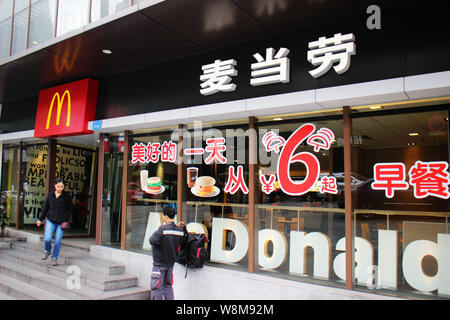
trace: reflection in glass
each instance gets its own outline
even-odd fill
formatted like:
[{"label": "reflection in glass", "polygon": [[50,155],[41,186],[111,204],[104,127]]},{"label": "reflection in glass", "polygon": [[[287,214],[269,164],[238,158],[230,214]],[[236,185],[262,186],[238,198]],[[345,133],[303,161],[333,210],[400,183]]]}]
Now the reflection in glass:
[{"label": "reflection in glass", "polygon": [[123,9],[127,8],[130,4],[130,0],[93,0],[92,3],[91,21],[95,21],[97,20],[113,14]]},{"label": "reflection in glass", "polygon": [[89,0],[60,0],[58,9],[57,36],[58,36],[81,27],[87,25],[88,21],[89,9]]},{"label": "reflection in glass", "polygon": [[27,7],[21,11],[15,14],[14,19],[13,27],[12,50],[12,54],[22,51],[26,48],[26,40],[28,28],[28,23],[29,11]]},{"label": "reflection in glass", "polygon": [[0,60],[9,56],[10,47],[11,31],[11,23],[12,19],[11,18],[7,18],[4,20],[0,20]]},{"label": "reflection in glass", "polygon": [[52,38],[54,35],[54,31],[56,23],[56,0],[39,0],[37,1],[33,1],[31,8],[30,23],[30,28],[29,35],[28,46],[31,47]]}]

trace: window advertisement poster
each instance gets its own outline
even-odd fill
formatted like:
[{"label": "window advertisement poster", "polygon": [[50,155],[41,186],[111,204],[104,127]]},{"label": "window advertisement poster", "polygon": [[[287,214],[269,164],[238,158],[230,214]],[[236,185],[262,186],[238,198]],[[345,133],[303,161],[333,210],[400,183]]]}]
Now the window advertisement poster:
[{"label": "window advertisement poster", "polygon": [[[78,208],[81,202],[83,206],[88,207],[81,198],[86,198],[89,194],[92,171],[93,151],[81,148],[58,144],[56,158],[56,178],[61,178],[64,182],[66,191],[72,194],[74,205]],[[24,183],[24,224],[34,224],[39,216],[45,200],[46,194],[45,186],[47,171],[47,145],[37,144],[26,146],[26,161]]]}]

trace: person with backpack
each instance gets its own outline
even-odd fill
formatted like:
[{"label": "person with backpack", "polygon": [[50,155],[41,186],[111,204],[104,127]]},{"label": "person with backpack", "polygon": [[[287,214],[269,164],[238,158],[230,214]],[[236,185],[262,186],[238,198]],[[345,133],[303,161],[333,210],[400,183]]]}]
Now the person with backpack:
[{"label": "person with backpack", "polygon": [[155,231],[149,240],[153,251],[153,265],[150,284],[152,300],[174,300],[173,285],[173,269],[178,254],[179,248],[183,246],[187,236],[186,227],[182,221],[177,226],[174,222],[175,212],[172,206],[165,205],[162,211],[164,224]]}]

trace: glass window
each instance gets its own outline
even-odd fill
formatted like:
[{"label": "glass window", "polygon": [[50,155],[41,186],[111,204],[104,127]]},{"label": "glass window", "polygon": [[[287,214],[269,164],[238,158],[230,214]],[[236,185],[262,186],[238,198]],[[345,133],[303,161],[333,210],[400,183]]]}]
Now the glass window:
[{"label": "glass window", "polygon": [[88,24],[89,8],[89,0],[60,0],[58,10],[57,34],[58,36]]},{"label": "glass window", "polygon": [[308,279],[316,281],[332,281],[342,285],[341,273],[333,268],[332,262],[339,253],[335,249],[336,243],[345,236],[344,188],[343,179],[344,174],[343,147],[343,121],[338,118],[293,119],[258,124],[258,160],[256,210],[256,232],[257,268],[262,272],[274,273],[294,279]]},{"label": "glass window", "polygon": [[151,252],[151,247],[149,240],[154,231],[160,226],[162,217],[162,207],[165,205],[172,205],[176,211],[177,193],[177,173],[176,152],[178,140],[173,138],[170,132],[165,133],[141,134],[130,137],[130,144],[128,170],[127,195],[127,215],[126,248],[136,251],[147,252]]},{"label": "glass window", "polygon": [[4,58],[9,56],[10,50],[11,35],[12,7],[12,1],[8,0],[0,0],[0,59]]},{"label": "glass window", "polygon": [[5,58],[9,56],[10,49],[11,35],[11,23],[12,19],[11,18],[7,18],[1,21],[0,22],[0,59]]},{"label": "glass window", "polygon": [[17,53],[26,49],[27,42],[26,44],[28,28],[29,11],[28,7],[29,1],[16,1],[14,12],[13,32],[12,45],[12,54]]},{"label": "glass window", "polygon": [[56,0],[34,0],[32,2],[30,20],[30,28],[29,35],[28,46],[31,47],[52,38],[54,36],[54,32],[56,23]]},{"label": "glass window", "polygon": [[130,6],[130,0],[93,0],[92,2],[91,21],[95,21],[97,20],[113,14],[117,12]]},{"label": "glass window", "polygon": [[207,262],[247,270],[248,266],[248,241],[249,237],[248,224],[249,219],[248,198],[249,186],[248,161],[249,157],[248,152],[248,120],[242,124],[234,124],[217,126],[199,122],[194,124],[193,128],[184,130],[183,135],[184,162],[185,180],[182,186],[185,193],[186,200],[183,204],[183,221],[187,224],[188,230],[205,233],[210,240],[207,249]]},{"label": "glass window", "polygon": [[13,2],[14,1],[8,0],[0,0],[0,21],[2,21],[12,16]]},{"label": "glass window", "polygon": [[116,247],[120,247],[121,239],[121,230],[122,186],[123,158],[123,137],[113,136],[104,139],[104,158],[103,181],[102,209],[101,244],[103,245]]},{"label": "glass window", "polygon": [[16,217],[18,201],[18,192],[19,188],[17,183],[18,159],[18,153],[19,147],[16,145],[3,145],[2,165],[1,186],[1,199],[2,205],[6,210],[7,215],[9,222],[9,226],[15,226],[17,221]]},{"label": "glass window", "polygon": [[442,274],[448,270],[445,262],[450,251],[449,219],[450,211],[449,171],[448,167],[449,157],[448,138],[449,140],[448,106],[431,111],[429,107],[410,111],[394,112],[387,111],[367,113],[353,119],[353,134],[361,138],[360,143],[352,145],[354,172],[367,177],[367,181],[360,179],[358,175],[353,175],[352,184],[352,194],[355,205],[355,245],[358,253],[356,271],[358,287],[364,289],[392,290],[409,293],[444,296],[450,292],[449,284],[444,281]]}]

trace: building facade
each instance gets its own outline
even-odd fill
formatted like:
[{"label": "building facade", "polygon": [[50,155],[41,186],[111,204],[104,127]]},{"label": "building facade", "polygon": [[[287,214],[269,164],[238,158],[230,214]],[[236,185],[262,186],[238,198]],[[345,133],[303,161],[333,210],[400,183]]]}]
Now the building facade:
[{"label": "building facade", "polygon": [[[67,235],[75,237],[96,237],[96,244],[151,256],[150,235],[161,223],[161,206],[170,205],[177,209],[177,219],[186,222],[190,231],[208,234],[207,265],[280,279],[405,297],[450,298],[449,171],[449,136],[450,64],[448,60],[450,49],[443,10],[415,1],[381,1],[376,6],[357,1],[296,2],[292,1],[84,1],[75,5],[69,1],[0,1],[3,14],[0,18],[1,41],[2,105],[0,117],[2,152],[1,191],[11,228],[39,232],[34,225],[54,176],[63,178],[77,208]],[[41,20],[48,21],[49,31],[33,25]]]}]

